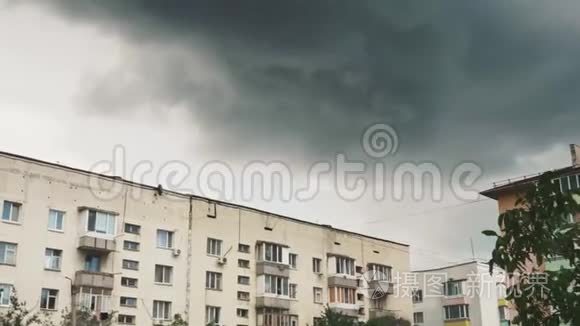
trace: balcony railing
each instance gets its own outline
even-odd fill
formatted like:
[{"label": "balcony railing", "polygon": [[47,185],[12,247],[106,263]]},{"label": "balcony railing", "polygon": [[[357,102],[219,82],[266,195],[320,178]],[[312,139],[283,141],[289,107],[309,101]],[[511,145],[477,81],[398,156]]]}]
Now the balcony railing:
[{"label": "balcony railing", "polygon": [[107,239],[86,235],[79,237],[79,242],[78,249],[83,250],[97,252],[108,253],[116,250],[116,241],[112,239]]},{"label": "balcony railing", "polygon": [[92,288],[113,289],[114,285],[114,275],[109,273],[94,272],[86,271],[77,271],[75,274],[75,278],[74,283],[75,287],[88,287]]}]

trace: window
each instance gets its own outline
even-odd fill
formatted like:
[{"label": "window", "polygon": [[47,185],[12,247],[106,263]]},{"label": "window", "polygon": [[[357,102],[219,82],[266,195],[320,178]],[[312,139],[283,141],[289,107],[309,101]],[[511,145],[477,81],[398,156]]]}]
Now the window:
[{"label": "window", "polygon": [[137,261],[124,259],[122,262],[122,267],[125,269],[134,270],[138,270],[139,268],[139,262]]},{"label": "window", "polygon": [[238,260],[238,267],[243,268],[250,268],[250,264],[249,260],[239,259]]},{"label": "window", "polygon": [[238,278],[238,284],[247,285],[251,284],[250,283],[250,277],[246,276],[243,276],[239,275]]},{"label": "window", "polygon": [[133,315],[126,315],[120,314],[118,317],[118,323],[121,324],[129,324],[134,325],[136,317]]},{"label": "window", "polygon": [[135,288],[137,288],[138,284],[138,280],[136,278],[122,277],[121,280],[121,286]]},{"label": "window", "polygon": [[323,303],[323,297],[322,288],[316,287],[313,288],[313,292],[314,302],[317,303]]},{"label": "window", "polygon": [[329,287],[329,302],[334,303],[355,304],[356,302],[356,289],[352,288],[336,287]]},{"label": "window", "polygon": [[110,305],[111,291],[106,289],[88,287],[83,289],[79,294],[78,292],[80,306],[93,312],[110,311]]},{"label": "window", "polygon": [[220,313],[221,309],[220,307],[210,306],[206,306],[206,325],[209,324],[219,324],[220,322]]},{"label": "window", "polygon": [[238,251],[242,253],[250,253],[250,246],[245,244],[239,244],[238,247]]},{"label": "window", "polygon": [[16,265],[16,263],[17,245],[12,243],[2,242],[0,242],[0,264],[12,265]]},{"label": "window", "polygon": [[174,232],[163,230],[157,230],[157,247],[160,248],[169,249],[173,248],[173,242]]},{"label": "window", "polygon": [[424,319],[423,312],[415,312],[413,315],[413,323],[416,324],[420,324],[424,323]]},{"label": "window", "polygon": [[283,262],[282,247],[282,246],[276,244],[266,243],[264,245],[265,251],[264,260],[267,261],[281,263]]},{"label": "window", "polygon": [[52,249],[49,248],[45,249],[45,269],[51,270],[60,271],[61,268],[62,250]]},{"label": "window", "polygon": [[173,268],[172,266],[160,265],[155,265],[155,281],[156,283],[167,284],[172,284],[172,280]]},{"label": "window", "polygon": [[296,269],[297,267],[297,254],[291,254],[293,253],[289,254],[289,263],[290,267]]},{"label": "window", "polygon": [[354,277],[354,267],[355,263],[354,259],[349,258],[345,257],[341,257],[337,256],[336,258],[335,256],[336,262],[336,273],[339,274],[353,275]]},{"label": "window", "polygon": [[123,244],[123,248],[126,250],[131,251],[139,251],[140,247],[140,244],[137,242],[132,241],[124,240]]},{"label": "window", "polygon": [[238,290],[237,295],[238,300],[245,301],[249,301],[250,299],[250,293],[248,292],[243,291],[239,291]]},{"label": "window", "polygon": [[61,211],[50,209],[49,211],[48,228],[49,230],[56,231],[63,231],[64,225],[64,217],[65,213]]},{"label": "window", "polygon": [[141,226],[133,224],[127,223],[125,223],[124,226],[124,232],[126,233],[138,235],[140,234]]},{"label": "window", "polygon": [[580,186],[579,179],[580,175],[571,175],[567,176],[564,176],[554,180],[556,184],[559,184],[561,192],[566,192],[572,190],[577,190]]},{"label": "window", "polygon": [[289,296],[288,278],[279,276],[271,275],[265,275],[265,292],[278,295]]},{"label": "window", "polygon": [[321,265],[322,261],[320,258],[313,258],[312,262],[313,268],[313,272],[316,273],[322,273],[321,269]]},{"label": "window", "polygon": [[462,281],[449,281],[444,284],[444,290],[445,296],[456,296],[461,295],[463,294],[462,287]]},{"label": "window", "polygon": [[206,288],[208,289],[221,290],[222,288],[222,274],[220,273],[207,271],[206,274]]},{"label": "window", "polygon": [[458,319],[469,318],[469,306],[467,305],[449,305],[451,306],[446,306],[444,307],[445,319],[447,320]]},{"label": "window", "polygon": [[40,307],[41,309],[52,310],[56,310],[57,306],[58,290],[54,289],[49,289],[43,288],[41,294]]},{"label": "window", "polygon": [[244,309],[238,308],[237,311],[237,316],[241,318],[248,318],[249,313],[248,309]]},{"label": "window", "polygon": [[369,264],[369,272],[370,270],[372,276],[372,280],[377,281],[391,281],[392,269],[390,266],[375,264]]},{"label": "window", "polygon": [[95,272],[100,272],[100,266],[101,258],[100,256],[92,255],[87,255],[85,258],[85,269],[86,271]]},{"label": "window", "polygon": [[153,300],[153,318],[159,320],[170,320],[171,318],[171,302],[163,301],[159,301],[155,300],[154,302]]},{"label": "window", "polygon": [[4,201],[3,207],[2,218],[3,221],[11,222],[15,222],[18,223],[19,221],[21,206],[21,204],[13,202],[8,201]]},{"label": "window", "polygon": [[412,291],[412,302],[415,303],[419,303],[423,302],[423,295],[422,290],[418,289],[416,289]]},{"label": "window", "polygon": [[137,299],[138,298],[121,296],[120,299],[120,305],[126,307],[136,307],[137,305]]},{"label": "window", "polygon": [[88,216],[87,231],[99,233],[113,236],[115,233],[115,215],[109,213],[93,210],[88,210]]},{"label": "window", "polygon": [[291,298],[295,299],[297,294],[297,284],[292,283],[290,284],[289,285],[289,294],[290,298]]},{"label": "window", "polygon": [[221,252],[222,242],[223,241],[215,239],[209,238],[207,240],[207,254],[215,256],[221,256]]},{"label": "window", "polygon": [[9,306],[10,304],[10,300],[12,293],[13,288],[12,285],[8,284],[0,284],[0,306]]}]

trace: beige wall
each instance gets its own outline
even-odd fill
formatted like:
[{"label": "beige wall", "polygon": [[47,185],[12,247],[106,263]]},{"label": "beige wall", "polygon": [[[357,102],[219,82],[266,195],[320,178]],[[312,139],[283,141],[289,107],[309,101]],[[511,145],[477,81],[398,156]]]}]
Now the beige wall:
[{"label": "beige wall", "polygon": [[[37,306],[42,287],[58,289],[60,293],[58,305],[59,310],[70,305],[69,282],[65,277],[73,277],[76,271],[83,269],[84,253],[77,249],[78,239],[83,232],[81,214],[77,208],[85,206],[117,213],[117,251],[108,254],[101,271],[116,274],[112,301],[114,310],[122,314],[136,315],[138,325],[149,325],[153,300],[172,301],[173,313],[184,313],[189,299],[190,325],[203,325],[205,318],[205,305],[221,306],[222,325],[256,325],[256,243],[261,240],[289,245],[289,251],[298,255],[297,269],[290,271],[290,283],[298,284],[297,299],[291,302],[290,314],[299,315],[299,325],[312,325],[312,319],[320,314],[325,306],[313,303],[313,287],[323,287],[326,301],[327,283],[326,261],[328,253],[345,255],[355,259],[358,266],[376,263],[392,266],[394,272],[409,272],[409,252],[407,246],[378,240],[223,203],[217,205],[216,218],[207,218],[208,200],[167,192],[160,195],[152,188],[142,189],[124,184],[126,192],[110,200],[100,200],[88,186],[88,175],[84,173],[0,155],[0,201],[7,200],[22,203],[21,224],[0,223],[0,241],[18,243],[17,265],[13,266],[0,265],[0,283],[14,284],[20,297],[28,302],[30,306]],[[176,258],[172,251],[156,248],[156,229],[175,230],[175,247],[182,251]],[[63,249],[62,271],[58,272],[44,270],[44,248]],[[412,314],[411,298],[388,297],[387,308],[410,320]],[[231,248],[227,256],[227,265],[217,265],[217,258],[206,254],[207,237],[223,240],[222,253]],[[154,285],[154,264],[174,266],[173,286]],[[49,208],[66,211],[64,233],[47,230]],[[205,290],[205,271],[223,272],[223,291]],[[138,297],[138,309],[119,307],[119,296]],[[139,287],[135,289],[120,286],[121,275],[139,278]],[[140,261],[139,272],[121,269],[122,258]],[[123,234],[123,222],[141,225],[141,235]],[[312,257],[323,258],[323,276],[312,273]],[[140,252],[132,252],[123,250],[123,239],[140,242]],[[249,319],[236,318],[236,308],[249,308]],[[237,290],[249,292],[251,297],[249,302],[237,300]],[[250,285],[237,285],[237,275],[250,276]],[[238,268],[237,259],[250,259],[250,269]],[[250,254],[238,252],[238,243],[248,244],[251,248]],[[191,207],[191,243],[188,242],[190,203]],[[365,296],[366,315],[362,319],[368,318],[369,301]],[[106,179],[104,185],[111,185],[111,179]],[[188,252],[192,263],[188,266]],[[267,225],[272,231],[264,230]]]}]

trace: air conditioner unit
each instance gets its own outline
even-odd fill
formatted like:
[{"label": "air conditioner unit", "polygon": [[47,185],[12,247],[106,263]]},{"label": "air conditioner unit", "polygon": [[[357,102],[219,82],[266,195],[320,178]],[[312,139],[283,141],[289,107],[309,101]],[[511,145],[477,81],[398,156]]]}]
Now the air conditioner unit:
[{"label": "air conditioner unit", "polygon": [[181,249],[173,249],[173,256],[177,257],[178,256],[181,254]]},{"label": "air conditioner unit", "polygon": [[220,265],[225,265],[227,262],[227,258],[225,257],[220,257],[217,259],[217,263]]}]

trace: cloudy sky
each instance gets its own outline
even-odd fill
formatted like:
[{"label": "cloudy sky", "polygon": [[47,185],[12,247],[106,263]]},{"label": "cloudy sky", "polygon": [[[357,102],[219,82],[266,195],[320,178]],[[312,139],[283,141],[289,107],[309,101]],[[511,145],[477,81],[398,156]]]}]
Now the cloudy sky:
[{"label": "cloudy sky", "polygon": [[[443,199],[437,202],[431,197],[375,200],[369,195],[352,202],[340,199],[330,177],[322,179],[320,192],[313,201],[291,201],[233,198],[238,203],[411,244],[413,267],[422,268],[471,258],[470,239],[475,243],[476,256],[486,258],[491,245],[479,232],[494,225],[497,212],[495,201],[483,200],[470,203],[453,196],[447,184],[454,167],[463,162],[475,162],[484,172],[472,189],[484,190],[496,180],[569,165],[568,143],[580,142],[578,99],[580,95],[580,3],[572,0],[544,1],[537,0],[443,1],[416,2],[400,1],[222,1],[44,0],[34,1],[0,0],[0,150],[89,169],[98,161],[111,159],[114,146],[124,146],[128,171],[143,160],[151,161],[157,169],[168,161],[187,162],[193,176],[208,162],[221,161],[237,172],[252,161],[280,161],[290,167],[297,183],[304,184],[306,171],[317,162],[333,162],[338,152],[371,165],[381,162],[392,170],[402,162],[437,164],[443,179]],[[367,127],[377,123],[389,124],[398,132],[398,151],[382,159],[371,158],[361,150],[361,136]],[[151,184],[165,183],[152,175],[142,179]],[[404,184],[391,184],[387,177],[386,187],[404,188]]]}]

